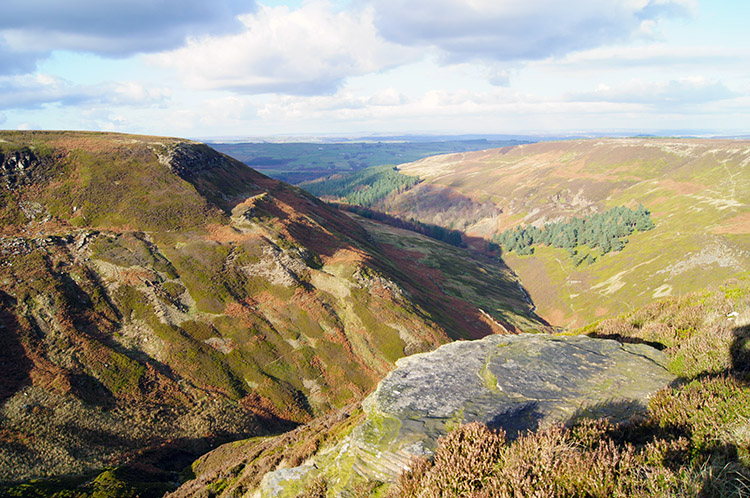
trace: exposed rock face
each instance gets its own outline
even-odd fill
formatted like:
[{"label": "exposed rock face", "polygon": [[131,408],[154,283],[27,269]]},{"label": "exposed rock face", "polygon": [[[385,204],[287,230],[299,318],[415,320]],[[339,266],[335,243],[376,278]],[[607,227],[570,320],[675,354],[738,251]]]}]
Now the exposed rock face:
[{"label": "exposed rock face", "polygon": [[0,186],[12,191],[17,184],[23,183],[29,171],[37,165],[38,161],[34,154],[28,149],[22,149],[22,150],[11,152],[5,155],[0,152]]},{"label": "exposed rock face", "polygon": [[[582,336],[558,336],[523,334],[515,336],[489,336],[481,340],[446,344],[435,351],[403,358],[397,362],[398,368],[387,376],[363,403],[367,420],[355,429],[348,441],[294,472],[295,481],[303,474],[313,477],[320,471],[336,488],[343,489],[360,478],[391,482],[415,455],[429,455],[435,449],[438,438],[460,423],[479,421],[505,430],[511,438],[524,431],[542,428],[556,422],[567,422],[579,415],[605,416],[619,420],[644,407],[649,396],[672,381],[673,377],[664,367],[665,355],[646,345],[627,344]],[[289,473],[288,468],[283,475],[272,473],[264,480],[263,493],[279,496]]]},{"label": "exposed rock face", "polygon": [[224,167],[226,160],[222,155],[205,145],[187,142],[181,142],[167,148],[167,153],[162,159],[168,167],[182,178],[187,180],[191,180],[199,176],[200,174]]}]

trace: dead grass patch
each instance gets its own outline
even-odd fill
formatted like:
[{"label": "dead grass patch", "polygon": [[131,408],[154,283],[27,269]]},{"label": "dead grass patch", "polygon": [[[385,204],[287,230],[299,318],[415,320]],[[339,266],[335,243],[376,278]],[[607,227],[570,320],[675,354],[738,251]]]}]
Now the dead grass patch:
[{"label": "dead grass patch", "polygon": [[721,225],[713,229],[713,233],[720,234],[745,234],[750,233],[750,212],[745,212],[724,220]]}]

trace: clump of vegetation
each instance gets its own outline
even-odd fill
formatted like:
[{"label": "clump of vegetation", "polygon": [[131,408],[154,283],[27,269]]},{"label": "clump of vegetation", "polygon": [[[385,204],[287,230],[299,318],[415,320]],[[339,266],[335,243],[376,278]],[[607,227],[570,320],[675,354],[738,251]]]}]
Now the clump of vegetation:
[{"label": "clump of vegetation", "polygon": [[321,476],[310,483],[303,491],[297,495],[297,498],[325,498],[327,490],[327,483]]},{"label": "clump of vegetation", "polygon": [[90,475],[79,477],[72,477],[44,480],[34,480],[30,482],[21,484],[0,484],[0,492],[3,496],[21,498],[155,498],[163,496],[173,488],[165,482],[172,476],[147,467],[133,466],[124,466],[105,470],[92,479]]},{"label": "clump of vegetation", "polygon": [[[568,249],[572,256],[576,256],[575,248],[579,246],[587,246],[592,249],[599,249],[602,254],[622,250],[627,242],[626,237],[635,231],[648,231],[655,227],[648,210],[641,204],[635,211],[622,205],[603,212],[582,218],[574,217],[564,222],[546,223],[542,229],[532,226],[520,227],[502,232],[493,237],[493,241],[509,252],[515,251],[520,255],[528,255],[534,252],[534,245],[544,244],[551,247]],[[592,263],[594,258],[590,255],[585,255],[578,263]]]},{"label": "clump of vegetation", "polygon": [[[203,496],[207,488],[206,484],[222,486],[226,496],[245,496],[258,487],[265,474],[278,468],[280,464],[291,467],[300,465],[322,448],[331,448],[345,439],[364,418],[364,412],[353,405],[348,405],[329,414],[316,418],[309,423],[273,437],[257,437],[224,445],[204,455],[193,463],[191,479],[183,485],[183,496]],[[307,483],[299,483],[299,494],[306,498],[324,496],[329,485],[322,476]]]},{"label": "clump of vegetation", "polygon": [[412,187],[421,181],[418,177],[401,174],[396,167],[387,165],[373,167],[347,174],[335,175],[322,181],[304,183],[300,185],[309,192],[319,197],[328,197],[345,200],[347,204],[362,206],[372,206],[393,192],[400,193]]},{"label": "clump of vegetation", "polygon": [[650,344],[664,350],[669,360],[669,367],[680,379],[651,398],[646,414],[621,424],[614,424],[606,420],[575,417],[566,426],[556,426],[507,441],[502,431],[495,432],[478,423],[463,425],[441,440],[433,460],[421,459],[413,464],[411,470],[401,475],[390,496],[406,498],[459,497],[580,496],[593,497],[670,496],[743,497],[750,492],[750,330],[747,314],[733,312],[750,309],[750,278],[746,277],[729,283],[717,291],[661,301],[616,318],[605,320],[578,331],[597,337]]},{"label": "clump of vegetation", "polygon": [[576,496],[597,497],[696,496],[702,488],[701,472],[682,469],[679,455],[684,451],[685,441],[679,438],[664,445],[661,441],[647,443],[640,448],[628,443],[618,443],[616,429],[605,421],[587,421],[571,430],[558,426],[522,436],[510,444],[502,431],[496,433],[477,423],[463,426],[441,440],[433,462],[421,460],[407,473],[401,476],[392,497],[520,497],[561,497]]}]

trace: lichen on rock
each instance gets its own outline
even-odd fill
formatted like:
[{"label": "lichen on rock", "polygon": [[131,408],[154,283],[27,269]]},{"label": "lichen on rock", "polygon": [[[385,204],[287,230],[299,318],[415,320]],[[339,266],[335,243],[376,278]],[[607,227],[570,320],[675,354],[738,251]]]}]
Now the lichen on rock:
[{"label": "lichen on rock", "polygon": [[[523,334],[512,336],[493,335],[477,341],[460,341],[445,345],[432,352],[413,355],[397,361],[397,368],[381,381],[377,389],[362,403],[367,417],[338,448],[307,463],[305,477],[312,479],[324,475],[334,495],[362,480],[391,482],[408,466],[412,457],[430,455],[435,448],[438,439],[460,424],[476,421],[505,430],[511,439],[521,433],[575,420],[579,416],[607,417],[616,420],[622,420],[645,408],[649,396],[675,379],[665,368],[665,356],[659,351],[644,344],[622,344],[616,341],[579,336],[558,336],[535,334]],[[278,482],[272,474],[268,479]]]}]

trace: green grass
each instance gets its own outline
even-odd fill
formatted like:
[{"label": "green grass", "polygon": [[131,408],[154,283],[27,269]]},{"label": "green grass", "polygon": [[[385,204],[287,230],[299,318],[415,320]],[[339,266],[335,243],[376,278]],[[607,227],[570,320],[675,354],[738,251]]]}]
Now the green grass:
[{"label": "green grass", "polygon": [[[421,264],[440,272],[441,288],[449,295],[466,300],[484,311],[497,320],[514,325],[522,329],[536,328],[540,326],[529,314],[528,306],[512,273],[500,262],[495,259],[469,252],[464,249],[451,246],[408,231],[389,227],[363,220],[366,226],[377,242],[391,245],[412,252]],[[457,329],[452,333],[460,333]]]},{"label": "green grass", "polygon": [[124,267],[139,266],[154,269],[165,274],[169,278],[176,278],[177,274],[171,263],[143,238],[143,234],[135,233],[125,233],[114,237],[100,236],[91,246],[91,257]]},{"label": "green grass", "polygon": [[21,484],[0,484],[0,495],[10,498],[158,498],[173,490],[172,484],[165,481],[172,476],[152,476],[125,468],[107,469],[95,476],[74,477],[44,480],[40,479]]},{"label": "green grass", "polygon": [[17,193],[22,194],[34,185],[34,199],[46,206],[51,215],[67,221],[76,226],[110,227],[115,226],[146,230],[171,230],[200,226],[208,222],[224,222],[224,217],[218,209],[199,194],[194,185],[184,181],[161,164],[152,148],[158,143],[162,147],[173,146],[177,140],[91,133],[77,132],[56,132],[20,133],[2,132],[0,150],[27,149],[35,155],[37,161],[27,174],[28,180]]},{"label": "green grass", "polygon": [[[114,296],[125,317],[145,321],[166,346],[165,354],[172,369],[181,376],[190,380],[202,387],[219,390],[231,398],[240,399],[246,392],[246,386],[228,366],[220,353],[204,343],[202,338],[210,334],[210,326],[204,323],[186,322],[187,330],[161,322],[156,316],[153,307],[144,294],[131,286],[121,286]],[[123,379],[124,374],[118,374],[108,383],[116,387],[127,381],[127,385],[131,385],[133,376]]]},{"label": "green grass", "polygon": [[140,382],[145,372],[145,367],[141,364],[122,354],[112,351],[110,353],[107,361],[98,372],[100,380],[113,394],[118,395],[125,393],[133,394],[138,393],[140,386]]}]

